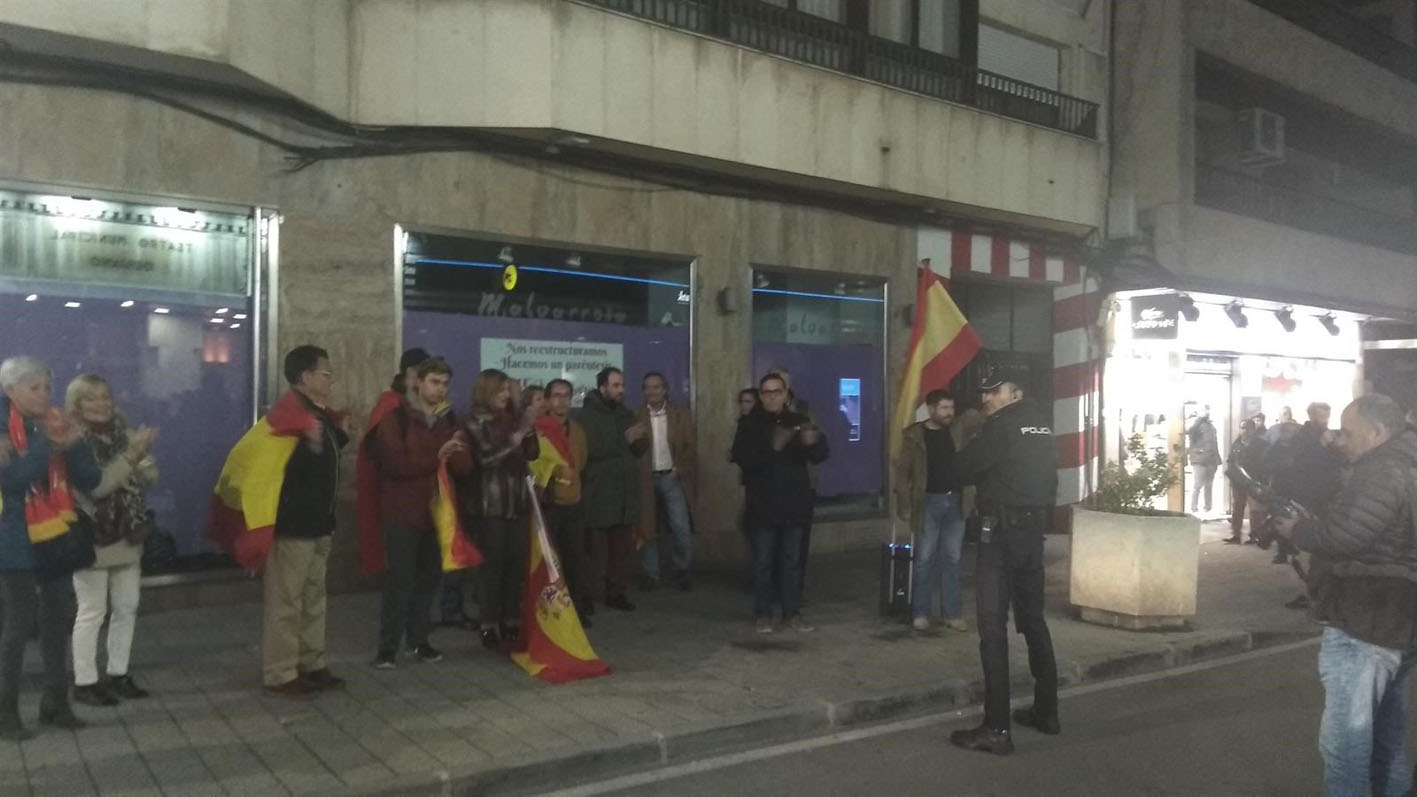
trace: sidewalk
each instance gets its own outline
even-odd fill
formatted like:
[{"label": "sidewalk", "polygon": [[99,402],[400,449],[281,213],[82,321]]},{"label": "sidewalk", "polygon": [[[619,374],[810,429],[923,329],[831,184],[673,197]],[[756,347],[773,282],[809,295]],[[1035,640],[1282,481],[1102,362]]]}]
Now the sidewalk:
[{"label": "sidewalk", "polygon": [[[155,696],[109,709],[76,708],[93,725],[77,734],[47,729],[28,742],[0,746],[0,794],[108,794],[467,793],[518,791],[836,729],[864,722],[976,703],[983,692],[975,633],[921,632],[876,617],[877,555],[871,552],[818,557],[810,567],[807,612],[819,631],[758,636],[753,632],[749,598],[740,574],[705,575],[691,592],[634,593],[635,614],[599,610],[590,638],[615,675],[561,686],[544,685],[480,646],[469,632],[440,629],[434,640],[447,657],[435,665],[404,658],[394,672],[371,669],[378,595],[365,594],[333,598],[330,613],[331,669],[350,680],[348,689],[303,704],[263,697],[259,689],[257,606],[175,611],[140,617],[132,670]],[[1199,613],[1187,632],[1140,633],[1090,626],[1073,619],[1067,605],[1067,537],[1048,539],[1050,621],[1064,685],[1154,670],[1316,634],[1302,612],[1282,608],[1300,589],[1291,569],[1269,564],[1270,552],[1219,543],[1223,527],[1210,523],[1201,550]],[[1028,681],[1021,638],[1014,638],[1011,661],[1021,684]],[[21,710],[31,722],[37,709],[37,683],[27,683]],[[966,566],[966,617],[974,615]],[[38,674],[37,651],[31,646],[28,671]]]}]

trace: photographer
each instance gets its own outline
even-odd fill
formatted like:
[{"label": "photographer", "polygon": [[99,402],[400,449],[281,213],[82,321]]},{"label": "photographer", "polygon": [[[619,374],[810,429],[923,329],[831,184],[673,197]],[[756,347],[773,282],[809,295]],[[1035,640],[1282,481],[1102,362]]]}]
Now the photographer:
[{"label": "photographer", "polygon": [[1344,411],[1336,446],[1354,468],[1347,484],[1331,502],[1326,519],[1302,513],[1276,518],[1275,531],[1314,556],[1309,584],[1316,619],[1325,625],[1319,656],[1319,673],[1326,692],[1319,744],[1325,767],[1325,795],[1367,794],[1406,794],[1412,785],[1406,752],[1404,681],[1417,660],[1417,462],[1417,434],[1405,428],[1401,408],[1386,396],[1370,395],[1354,400]]}]

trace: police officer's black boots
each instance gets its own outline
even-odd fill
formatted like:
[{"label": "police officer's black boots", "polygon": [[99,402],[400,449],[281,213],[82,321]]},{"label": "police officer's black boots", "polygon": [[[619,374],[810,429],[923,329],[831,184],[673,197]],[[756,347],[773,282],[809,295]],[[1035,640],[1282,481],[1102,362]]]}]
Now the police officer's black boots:
[{"label": "police officer's black boots", "polygon": [[1031,728],[1048,735],[1058,735],[1062,730],[1057,716],[1039,716],[1032,707],[1013,710],[1012,715],[1013,721],[1020,725]]},{"label": "police officer's black boots", "polygon": [[997,755],[1008,755],[1013,752],[1014,747],[1009,730],[995,730],[982,725],[972,729],[955,731],[950,734],[950,742],[954,745],[968,750],[991,753]]}]

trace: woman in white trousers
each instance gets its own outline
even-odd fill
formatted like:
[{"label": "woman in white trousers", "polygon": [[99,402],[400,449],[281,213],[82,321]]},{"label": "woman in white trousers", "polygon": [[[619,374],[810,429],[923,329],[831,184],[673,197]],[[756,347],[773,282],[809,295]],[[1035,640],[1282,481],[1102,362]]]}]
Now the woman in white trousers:
[{"label": "woman in white trousers", "polygon": [[[96,706],[111,706],[123,699],[145,698],[149,693],[137,685],[129,672],[129,661],[139,600],[143,541],[152,527],[142,493],[157,481],[157,467],[149,452],[155,431],[144,426],[132,431],[115,409],[110,387],[104,378],[87,373],[72,380],[66,391],[66,408],[82,429],[102,470],[102,482],[89,493],[76,492],[77,505],[94,521],[95,565],[72,574],[77,604],[72,640],[76,702]],[[99,632],[108,617],[106,679],[99,679],[97,659]]]}]

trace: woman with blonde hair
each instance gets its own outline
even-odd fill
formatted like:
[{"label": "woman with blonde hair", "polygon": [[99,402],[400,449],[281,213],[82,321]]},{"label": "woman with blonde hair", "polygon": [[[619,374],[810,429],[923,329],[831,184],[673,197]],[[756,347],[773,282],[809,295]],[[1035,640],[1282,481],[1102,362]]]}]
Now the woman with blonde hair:
[{"label": "woman with blonde hair", "polygon": [[522,407],[520,386],[499,369],[482,370],[472,388],[472,409],[463,429],[468,450],[455,455],[471,458],[463,470],[472,474],[460,484],[459,495],[468,529],[484,556],[479,575],[479,622],[483,645],[492,649],[515,640],[519,634],[521,593],[527,562],[530,497],[526,481],[529,462],[537,458],[540,449],[533,427],[532,406]]},{"label": "woman with blonde hair", "polygon": [[[77,506],[93,519],[95,564],[72,574],[78,606],[72,634],[75,702],[96,706],[117,705],[119,698],[134,699],[148,696],[148,692],[137,685],[129,672],[129,661],[139,600],[143,542],[153,526],[142,494],[157,481],[157,466],[149,452],[156,431],[147,427],[130,429],[122,415],[116,412],[110,386],[100,375],[83,374],[71,381],[66,390],[66,409],[92,449],[103,476],[98,485],[87,491],[76,491]],[[108,620],[106,680],[99,679],[97,664],[98,635],[106,616]]]}]

